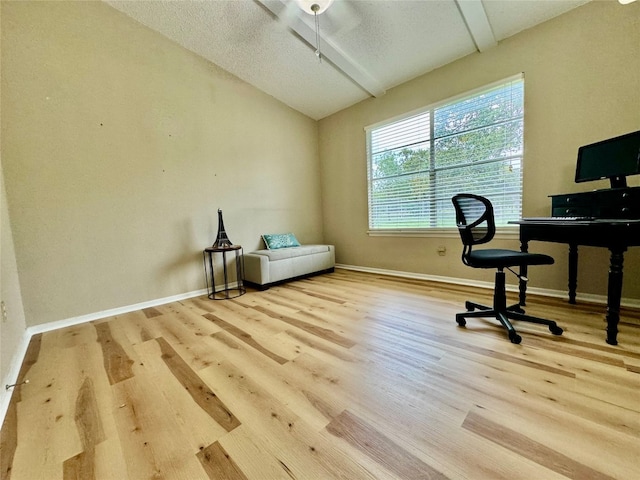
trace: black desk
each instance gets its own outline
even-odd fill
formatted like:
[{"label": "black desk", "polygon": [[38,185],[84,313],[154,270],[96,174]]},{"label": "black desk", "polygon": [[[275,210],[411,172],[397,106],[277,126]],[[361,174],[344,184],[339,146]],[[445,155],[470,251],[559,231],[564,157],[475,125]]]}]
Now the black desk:
[{"label": "black desk", "polygon": [[[623,261],[624,253],[629,246],[640,246],[640,220],[597,220],[591,221],[524,220],[516,222],[510,222],[520,225],[521,251],[528,252],[528,242],[532,240],[569,244],[569,303],[575,303],[577,281],[578,245],[601,247],[609,248],[611,254],[608,283],[607,304],[607,331],[606,342],[612,345],[617,345],[617,338],[623,275]],[[526,282],[520,281],[520,304],[524,306],[526,298]],[[527,266],[521,268],[522,275],[527,276]]]}]

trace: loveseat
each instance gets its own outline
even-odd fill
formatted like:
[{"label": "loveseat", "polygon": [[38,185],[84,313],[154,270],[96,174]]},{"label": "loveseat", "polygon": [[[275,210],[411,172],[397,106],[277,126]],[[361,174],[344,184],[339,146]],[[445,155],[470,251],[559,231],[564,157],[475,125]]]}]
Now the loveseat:
[{"label": "loveseat", "polygon": [[244,254],[244,282],[248,285],[264,290],[276,284],[316,274],[332,272],[335,266],[335,247],[331,245],[300,245],[292,234],[279,234],[277,235],[263,235],[267,248]]}]

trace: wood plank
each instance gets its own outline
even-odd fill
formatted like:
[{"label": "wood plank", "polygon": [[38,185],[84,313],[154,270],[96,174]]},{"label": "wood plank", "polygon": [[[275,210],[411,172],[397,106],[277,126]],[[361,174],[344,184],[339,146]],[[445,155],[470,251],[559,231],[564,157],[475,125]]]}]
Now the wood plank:
[{"label": "wood plank", "polygon": [[268,448],[265,448],[261,437],[256,435],[245,423],[225,436],[220,442],[224,449],[237,464],[243,473],[250,479],[257,479],[292,480],[290,472],[283,466],[283,462]]},{"label": "wood plank", "polygon": [[[86,324],[80,328],[87,330],[75,338],[83,337],[87,341],[70,347],[66,330],[44,333],[39,360],[31,368],[28,397],[23,397],[18,406],[18,417],[23,412],[29,412],[29,422],[35,426],[35,433],[19,425],[18,434],[18,446],[14,460],[14,474],[16,478],[60,478],[63,474],[63,465],[65,461],[84,451],[80,431],[89,432],[90,424],[99,425],[96,434],[88,433],[85,438],[103,439],[111,428],[104,423],[108,418],[108,406],[109,398],[104,389],[109,387],[109,381],[103,367],[101,347],[95,342],[95,330],[91,324]],[[91,372],[93,395],[81,387],[87,376],[86,372]],[[43,454],[32,457],[32,449],[39,449]],[[81,412],[89,404],[91,412]],[[61,348],[57,348],[58,342],[65,345]],[[25,445],[25,438],[31,443]],[[119,463],[116,458],[111,463]]]},{"label": "wood plank", "polygon": [[292,478],[314,478],[331,479],[344,478],[373,480],[374,476],[357,462],[345,455],[329,441],[321,436],[302,419],[295,414],[255,381],[250,373],[245,373],[230,363],[221,362],[199,372],[210,382],[220,386],[230,397],[234,398],[234,407],[255,436],[261,444],[277,461],[283,471]]},{"label": "wood plank", "polygon": [[103,320],[109,322],[113,330],[121,332],[128,344],[135,345],[152,340],[162,335],[155,321],[146,317],[143,312],[139,311],[129,312],[125,314],[114,316]]},{"label": "wood plank", "polygon": [[149,307],[142,310],[142,311],[147,318],[153,318],[162,315],[162,312],[161,312],[157,309],[153,307]]},{"label": "wood plank", "polygon": [[[212,337],[212,347],[221,352],[222,358],[239,369],[248,372],[250,378],[285,405],[295,414],[305,419],[308,424],[317,430],[321,430],[331,418],[345,408],[345,404],[333,397],[319,397],[313,394],[314,388],[314,380],[307,377],[298,369],[283,369],[276,364],[267,361],[258,353],[231,338],[225,332]],[[249,372],[257,371],[261,372],[258,376]]]},{"label": "wood plank", "polygon": [[121,453],[129,480],[136,480],[145,478],[192,479],[206,478],[202,466],[196,457],[196,453],[188,440],[187,433],[174,414],[169,414],[171,408],[162,391],[162,385],[155,382],[153,378],[139,372],[136,376],[112,386],[115,403],[114,415],[117,428],[117,437],[121,445]]},{"label": "wood plank", "polygon": [[99,413],[93,385],[93,381],[89,378],[85,378],[78,393],[74,417],[77,426],[82,447],[86,450],[94,447],[106,439]]},{"label": "wood plank", "polygon": [[169,343],[191,368],[197,370],[204,368],[217,361],[217,357],[204,342],[208,335],[221,329],[195,312],[191,311],[185,315],[185,307],[177,305],[172,309],[167,311],[172,313],[165,314],[152,319],[157,338],[162,337]]},{"label": "wood plank", "polygon": [[4,419],[0,436],[0,480],[9,480],[11,477],[15,452],[17,447],[17,402],[12,398],[9,405]]},{"label": "wood plank", "polygon": [[216,442],[198,452],[197,456],[203,466],[205,471],[210,479],[214,480],[218,479],[233,480],[246,480],[247,478],[239,468],[235,462],[219,443],[220,442]]},{"label": "wood plank", "polygon": [[[145,383],[152,383],[162,399],[159,405],[166,406],[167,410],[163,412],[166,417],[170,417],[180,429],[174,434],[182,438],[189,450],[194,453],[220,439],[227,433],[227,429],[216,422],[207,411],[203,410],[195,401],[193,397],[181,382],[175,377],[162,357],[162,351],[157,341],[153,341],[137,345],[134,350],[139,357],[139,363],[134,366],[136,375],[143,375]],[[212,386],[214,391],[216,386]]]},{"label": "wood plank", "polygon": [[513,451],[569,478],[579,480],[587,478],[595,480],[613,480],[614,478],[574,461],[570,458],[544,445],[529,439],[525,436],[506,427],[490,421],[471,411],[463,423],[463,427],[508,449]]},{"label": "wood plank", "polygon": [[317,326],[305,321],[290,316],[278,314],[272,310],[256,305],[255,310],[289,324],[302,330],[306,331],[326,340],[337,344],[346,348],[349,348],[356,344],[355,342],[342,336],[337,334],[333,330]]},{"label": "wood plank", "polygon": [[289,360],[280,356],[264,347],[253,338],[252,335],[214,315],[210,313],[204,315],[204,317],[208,319],[229,333],[266,356],[280,364],[286,364]]},{"label": "wood plank", "polygon": [[184,387],[194,400],[196,404],[221,426],[226,430],[230,431],[240,425],[240,421],[198,375],[193,371],[164,338],[155,339],[160,346],[162,353],[162,358],[176,378]]},{"label": "wood plank", "polygon": [[42,341],[42,333],[33,335],[30,341],[16,381],[17,385],[13,388],[12,395],[4,421],[0,433],[0,480],[10,480],[14,457],[17,444],[17,432],[18,428],[17,405],[21,398],[21,393],[25,380],[28,380],[27,376],[30,369],[38,360]]},{"label": "wood plank", "polygon": [[93,382],[89,378],[85,378],[79,391],[76,401],[76,407],[74,416],[83,450],[82,452],[68,459],[63,462],[63,480],[80,479],[90,480],[95,478],[95,446],[105,440],[105,436],[99,415],[97,403],[93,386]]},{"label": "wood plank", "polygon": [[92,480],[96,478],[95,473],[95,452],[93,448],[91,448],[68,459],[63,462],[63,480]]},{"label": "wood plank", "polygon": [[412,479],[448,479],[445,475],[408,452],[377,430],[349,411],[344,411],[327,425],[327,431],[333,435],[346,441],[401,478]]},{"label": "wood plank", "polygon": [[[536,376],[528,376],[526,371],[501,370],[495,366],[474,364],[470,359],[465,365],[447,358],[439,364],[440,376],[431,380],[432,388],[440,395],[464,395],[465,389],[473,389],[483,397],[476,396],[475,403],[485,405],[489,404],[500,405],[509,411],[520,412],[525,404],[527,412],[534,408],[547,412],[555,411],[562,417],[579,412],[581,417],[597,425],[602,425],[606,431],[615,431],[640,438],[640,416],[634,411],[575,391],[575,386],[580,380],[567,382],[554,382],[543,373]],[[568,430],[568,426],[561,422],[556,430]],[[455,384],[447,380],[455,375],[457,376]],[[477,378],[482,378],[483,382],[480,386]],[[535,400],[534,405],[529,400]],[[440,392],[445,388],[445,393]]]},{"label": "wood plank", "polygon": [[468,298],[491,304],[491,290],[342,270],[332,273],[217,302],[200,297],[106,318],[34,336],[18,378],[31,381],[16,388],[1,432],[1,480],[85,478],[136,480],[141,478],[204,479],[220,477],[235,478],[389,480],[417,477],[565,480],[569,478],[640,478],[637,446],[640,441],[640,310],[624,309],[618,347],[604,343],[604,306],[567,304],[563,300],[529,296],[528,312],[556,319],[566,332],[557,338],[540,325],[515,324],[524,339],[520,345],[510,344],[503,329],[490,319],[476,319],[459,329],[454,319]]},{"label": "wood plank", "polygon": [[94,323],[98,337],[96,337],[102,348],[104,360],[104,368],[107,373],[109,380],[112,385],[132,377],[133,373],[131,367],[134,362],[127,354],[120,344],[112,336],[110,327],[108,323]]}]

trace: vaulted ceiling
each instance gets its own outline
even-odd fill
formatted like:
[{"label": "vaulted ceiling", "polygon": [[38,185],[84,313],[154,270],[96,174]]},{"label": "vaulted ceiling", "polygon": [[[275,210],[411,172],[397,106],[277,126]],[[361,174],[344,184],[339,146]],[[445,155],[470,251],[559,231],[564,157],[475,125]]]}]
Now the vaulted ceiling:
[{"label": "vaulted ceiling", "polygon": [[[484,52],[506,38],[586,3],[591,0],[335,0],[324,13],[318,15],[320,58],[315,54],[317,39],[315,17],[302,11],[300,4],[314,3],[308,0],[230,0],[131,1],[104,0],[110,5],[142,24],[158,32],[313,119],[320,119],[372,96],[380,96],[393,87],[477,51]],[[321,4],[327,0],[315,0]]]}]

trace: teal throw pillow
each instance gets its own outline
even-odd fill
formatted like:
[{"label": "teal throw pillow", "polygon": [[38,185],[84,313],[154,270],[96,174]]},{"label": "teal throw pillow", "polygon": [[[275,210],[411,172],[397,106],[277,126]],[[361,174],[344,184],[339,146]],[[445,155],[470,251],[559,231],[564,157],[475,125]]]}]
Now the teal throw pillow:
[{"label": "teal throw pillow", "polygon": [[287,233],[285,234],[263,234],[262,237],[266,245],[267,249],[273,250],[282,248],[295,247],[301,246],[293,233]]}]

